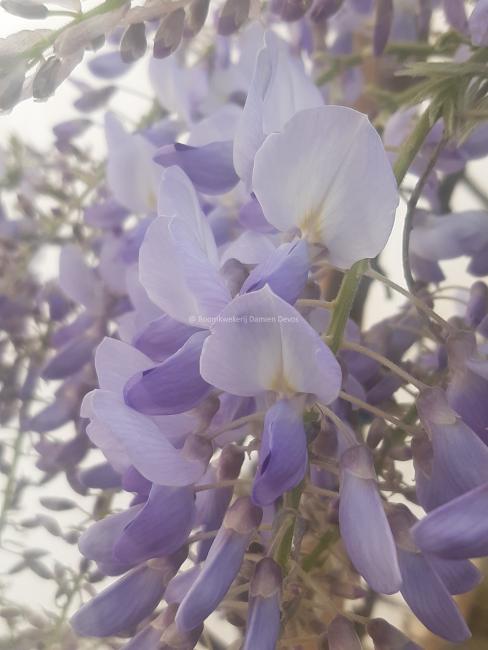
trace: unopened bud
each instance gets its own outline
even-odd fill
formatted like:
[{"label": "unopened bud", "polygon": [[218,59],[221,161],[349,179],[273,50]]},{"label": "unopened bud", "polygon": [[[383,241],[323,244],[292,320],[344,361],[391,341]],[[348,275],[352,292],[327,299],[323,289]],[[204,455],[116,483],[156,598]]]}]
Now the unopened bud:
[{"label": "unopened bud", "polygon": [[274,595],[281,589],[282,581],[282,574],[280,566],[276,562],[267,556],[257,564],[254,575],[251,582],[249,594],[253,598],[268,598]]},{"label": "unopened bud", "polygon": [[318,0],[313,6],[310,14],[310,18],[315,22],[321,22],[326,20],[338,12],[342,5],[344,0]]},{"label": "unopened bud", "polygon": [[52,95],[58,86],[60,79],[59,73],[61,68],[61,59],[59,59],[55,56],[52,56],[43,63],[37,72],[32,87],[32,96],[36,99],[46,99]]},{"label": "unopened bud", "polygon": [[280,5],[280,13],[281,17],[284,21],[291,22],[301,19],[310,8],[312,4],[312,0],[284,0]]},{"label": "unopened bud", "polygon": [[420,646],[412,642],[402,633],[384,620],[379,618],[370,620],[367,624],[366,628],[367,632],[373,641],[375,650],[421,650]]},{"label": "unopened bud", "polygon": [[226,36],[230,35],[237,31],[248,19],[250,8],[250,0],[227,0],[222,9],[219,17],[217,29],[219,34]]},{"label": "unopened bud", "polygon": [[185,37],[193,37],[201,30],[207,18],[209,8],[210,0],[194,0],[187,9],[187,18],[184,33]]},{"label": "unopened bud", "polygon": [[136,61],[142,57],[145,54],[147,45],[145,25],[143,22],[131,24],[124,33],[120,45],[120,53],[122,60],[126,63],[131,63]]},{"label": "unopened bud", "polygon": [[234,531],[240,535],[246,535],[250,533],[260,525],[262,518],[262,510],[253,504],[249,497],[241,497],[234,502],[232,506],[228,510],[223,521],[222,527]]},{"label": "unopened bud", "polygon": [[6,11],[16,16],[27,19],[42,19],[46,18],[49,12],[46,6],[40,4],[36,4],[27,0],[3,0],[1,3],[2,8]]},{"label": "unopened bud", "polygon": [[187,459],[191,461],[198,461],[207,465],[213,453],[212,443],[204,437],[197,435],[191,435],[186,438],[182,451],[182,455]]},{"label": "unopened bud", "polygon": [[9,66],[7,70],[0,69],[0,110],[5,111],[9,110],[14,107],[19,99],[22,92],[25,76],[26,66],[25,61],[21,61],[13,66]]},{"label": "unopened bud", "polygon": [[341,616],[338,616],[329,624],[327,634],[329,650],[362,650],[361,642],[355,631],[353,624],[347,619]]},{"label": "unopened bud", "polygon": [[217,478],[219,481],[236,479],[239,475],[244,459],[244,453],[235,447],[235,445],[229,444],[224,447],[219,458],[218,463]]},{"label": "unopened bud", "polygon": [[470,327],[477,327],[488,313],[488,287],[483,281],[477,281],[471,286],[465,318],[466,324]]},{"label": "unopened bud", "polygon": [[366,442],[367,446],[371,449],[375,449],[380,443],[384,437],[386,432],[388,428],[384,420],[380,418],[375,418],[371,424],[366,438]]},{"label": "unopened bud", "polygon": [[185,12],[183,8],[179,8],[168,15],[162,20],[154,38],[154,44],[153,51],[154,57],[160,59],[165,58],[172,54],[178,47],[181,41],[183,35],[185,20]]}]

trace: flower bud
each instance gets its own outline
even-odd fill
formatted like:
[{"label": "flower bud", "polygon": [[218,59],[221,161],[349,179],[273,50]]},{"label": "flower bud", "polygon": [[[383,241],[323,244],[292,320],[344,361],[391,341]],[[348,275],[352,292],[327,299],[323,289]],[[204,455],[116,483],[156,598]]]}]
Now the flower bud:
[{"label": "flower bud", "polygon": [[329,650],[362,650],[362,645],[355,631],[353,624],[347,619],[341,616],[338,616],[329,624],[327,634]]},{"label": "flower bud", "polygon": [[250,0],[227,0],[224,5],[220,13],[217,27],[218,33],[224,36],[230,35],[237,31],[248,19],[250,7]]},{"label": "flower bud", "polygon": [[219,458],[218,463],[217,478],[219,481],[236,479],[239,475],[244,459],[244,453],[233,445],[229,444],[224,447]]},{"label": "flower bud", "polygon": [[23,60],[16,63],[0,69],[0,111],[7,111],[14,107],[21,95],[25,78],[26,64]]},{"label": "flower bud", "polygon": [[155,58],[160,59],[165,58],[174,52],[178,47],[182,39],[185,21],[185,10],[182,8],[178,8],[167,16],[162,20],[154,38],[154,42],[153,53]]},{"label": "flower bud", "polygon": [[253,534],[261,522],[262,514],[261,509],[254,506],[248,497],[241,497],[229,508],[222,525],[211,547],[200,573],[182,601],[175,619],[179,631],[189,631],[200,625],[215,609],[224,597],[239,571],[246,550]]},{"label": "flower bud", "polygon": [[421,650],[420,646],[412,642],[402,633],[383,619],[371,619],[367,624],[366,628],[369,635],[373,641],[375,650]]},{"label": "flower bud", "polygon": [[400,587],[401,579],[393,537],[386,517],[378,490],[371,452],[365,446],[357,445],[346,450],[341,457],[339,520],[341,534],[348,554],[357,571],[362,575],[373,589],[381,593],[395,593]]},{"label": "flower bud", "polygon": [[146,53],[147,44],[145,28],[145,24],[142,22],[132,24],[127,28],[122,37],[120,45],[120,53],[122,60],[126,63],[131,63],[141,58]]},{"label": "flower bud", "polygon": [[482,321],[488,312],[488,287],[483,281],[476,281],[470,288],[470,292],[465,317],[466,324],[470,327],[476,328]]},{"label": "flower bud", "polygon": [[3,0],[1,5],[4,10],[16,16],[28,19],[43,19],[47,17],[48,13],[47,7],[41,4],[36,4],[27,0]]},{"label": "flower bud", "polygon": [[326,20],[338,12],[342,5],[344,0],[316,0],[313,5],[311,10],[310,17],[314,22],[321,22]]},{"label": "flower bud", "polygon": [[187,18],[184,32],[184,36],[189,38],[195,36],[202,28],[207,18],[210,2],[210,0],[193,0],[187,9]]},{"label": "flower bud", "polygon": [[293,22],[301,19],[310,8],[312,4],[312,0],[284,0],[279,3],[279,12],[283,20],[287,22]]},{"label": "flower bud", "polygon": [[33,82],[32,93],[34,98],[39,100],[46,99],[52,95],[56,89],[61,79],[60,80],[59,74],[62,63],[60,59],[55,56],[52,56],[45,61],[39,68],[34,78]]},{"label": "flower bud", "polygon": [[270,558],[266,557],[257,564],[251,583],[249,593],[250,598],[248,619],[245,640],[242,650],[254,650],[258,648],[274,648],[278,639],[280,624],[280,599],[282,580],[282,575],[280,566]]}]

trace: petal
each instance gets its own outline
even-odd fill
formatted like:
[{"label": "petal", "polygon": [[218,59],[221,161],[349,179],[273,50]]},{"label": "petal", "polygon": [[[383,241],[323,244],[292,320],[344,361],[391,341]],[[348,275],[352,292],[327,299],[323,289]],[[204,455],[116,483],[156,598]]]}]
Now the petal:
[{"label": "petal", "polygon": [[240,293],[242,294],[258,290],[267,284],[274,293],[291,304],[295,302],[301,294],[307,281],[310,264],[307,244],[301,239],[300,241],[284,244],[277,248],[262,262],[253,269],[242,286]]},{"label": "petal", "polygon": [[84,220],[86,224],[92,227],[110,230],[121,226],[123,222],[129,214],[128,210],[119,204],[114,199],[110,198],[102,202],[88,207],[84,210]]},{"label": "petal", "polygon": [[99,345],[95,354],[95,367],[99,383],[101,389],[110,391],[122,397],[125,384],[135,373],[145,371],[153,365],[150,359],[133,347],[117,339],[105,337]]},{"label": "petal", "polygon": [[112,79],[121,76],[130,70],[131,66],[122,60],[119,51],[115,51],[102,54],[95,57],[88,62],[88,68],[92,74],[102,79]]},{"label": "petal", "polygon": [[213,235],[210,227],[202,212],[197,194],[189,178],[180,168],[174,166],[165,170],[161,178],[158,200],[158,214],[170,218],[176,217],[183,220],[194,234],[200,246],[212,263],[216,265],[218,261],[218,255]]},{"label": "petal", "polygon": [[391,530],[387,520],[377,486],[370,452],[363,445],[347,449],[341,457],[341,471],[339,517],[340,532],[348,554],[355,568],[365,579],[372,589],[380,593],[391,594],[399,590],[401,583],[401,579],[396,550]]},{"label": "petal", "polygon": [[160,174],[160,169],[153,161],[154,149],[150,143],[140,135],[127,133],[114,114],[108,113],[105,119],[105,130],[108,150],[107,169],[107,181],[114,198],[124,207],[135,213],[146,213],[156,209],[157,185]]},{"label": "petal", "polygon": [[431,555],[425,555],[426,559],[440,578],[449,592],[454,595],[468,592],[475,588],[481,581],[483,577],[481,573],[472,563],[467,560],[450,560]]},{"label": "petal", "polygon": [[453,213],[445,215],[431,215],[423,216],[415,221],[410,240],[410,250],[412,254],[431,261],[436,261],[455,258],[464,255],[470,255],[483,248],[488,240],[488,227],[485,211],[466,211],[465,212]]},{"label": "petal", "polygon": [[81,608],[71,619],[71,624],[78,635],[85,636],[108,637],[132,628],[153,612],[163,596],[167,584],[176,571],[178,567],[169,566],[170,561],[161,561],[161,565],[154,564],[144,565],[135,569],[109,586]]},{"label": "petal", "polygon": [[170,582],[165,592],[165,599],[168,604],[177,603],[181,602],[191,586],[195,581],[201,570],[201,565],[194,565],[193,567],[185,571],[178,573]]},{"label": "petal", "polygon": [[269,237],[262,233],[253,231],[246,230],[235,239],[231,241],[222,253],[221,258],[221,266],[230,259],[234,259],[246,265],[263,263],[276,249]]},{"label": "petal", "polygon": [[[93,420],[86,426],[86,431],[87,435],[94,445],[100,449],[108,461],[114,468],[118,472],[122,473],[129,467],[131,463],[125,448],[113,434],[110,428],[101,422]],[[84,398],[82,405],[82,417],[94,417],[92,406],[91,407],[95,391],[93,391]]]},{"label": "petal", "polygon": [[488,445],[488,401],[485,399],[488,391],[488,381],[470,370],[466,364],[465,370],[453,372],[446,391],[449,404],[470,428],[478,435],[485,445]]},{"label": "petal", "polygon": [[241,650],[275,650],[280,630],[280,602],[282,579],[281,568],[270,558],[265,558],[257,564],[250,586],[250,596],[249,609],[245,639]]},{"label": "petal", "polygon": [[[204,532],[216,530],[220,528],[233,494],[233,487],[225,487],[221,488],[199,491],[196,496],[197,519],[196,523]],[[243,453],[239,451],[232,445],[227,445],[223,449],[218,461],[217,469],[211,466],[200,483],[209,483],[236,479],[239,475],[244,457]],[[212,543],[211,539],[201,541],[198,545],[197,557],[199,561],[206,558]]]},{"label": "petal", "polygon": [[198,191],[211,195],[227,193],[238,183],[239,179],[234,169],[232,154],[233,145],[232,141],[210,143],[201,147],[196,147],[178,143],[174,145],[168,145],[159,150],[153,159],[165,167],[176,165],[183,169]]},{"label": "petal", "polygon": [[41,374],[44,379],[63,379],[74,374],[92,359],[96,341],[93,337],[88,336],[84,336],[75,339],[67,343],[45,366]]},{"label": "petal", "polygon": [[468,20],[469,30],[473,44],[480,47],[488,45],[488,0],[478,0]]},{"label": "petal", "polygon": [[373,640],[375,650],[422,650],[422,648],[408,639],[405,635],[386,621],[379,618],[369,620],[366,628],[368,633]]},{"label": "petal", "polygon": [[122,646],[121,650],[154,650],[160,647],[160,642],[162,631],[159,627],[150,624],[137,633],[128,643]]},{"label": "petal", "polygon": [[182,219],[173,219],[169,226],[170,235],[180,262],[180,267],[187,286],[194,297],[196,310],[192,323],[197,315],[217,315],[231,299],[230,294],[224,279],[219,273],[218,269],[211,263],[206,253],[201,247],[187,224]]},{"label": "petal", "polygon": [[148,322],[143,329],[139,331],[133,341],[133,346],[155,361],[162,361],[178,351],[197,329],[186,325],[164,314]]},{"label": "petal", "polygon": [[60,286],[63,291],[71,300],[84,306],[89,310],[98,313],[102,307],[103,299],[99,282],[94,271],[86,264],[81,251],[76,245],[66,245],[61,250],[59,261],[59,280]]},{"label": "petal", "polygon": [[467,29],[467,18],[464,4],[460,3],[456,0],[443,0],[443,6],[444,12],[447,22],[456,30],[460,32],[465,33]]},{"label": "petal", "polygon": [[223,311],[203,347],[201,361],[201,373],[205,380],[218,388],[239,396],[253,396],[270,390],[290,395],[297,393],[307,393],[316,394],[320,401],[327,404],[337,397],[341,381],[341,371],[336,359],[317,334],[293,307],[275,295],[267,286],[257,291],[237,297]]},{"label": "petal", "polygon": [[147,501],[142,509],[125,527],[115,544],[113,550],[114,557],[120,561],[136,564],[148,559],[173,553],[184,544],[192,528],[195,507],[193,490],[187,487],[179,488],[171,488],[154,485],[152,488]]},{"label": "petal", "polygon": [[452,642],[459,643],[468,639],[471,635],[456,605],[439,577],[420,553],[411,553],[398,548],[398,556],[403,581],[401,591],[402,595],[413,612],[430,631]]},{"label": "petal", "polygon": [[210,392],[211,386],[200,376],[200,358],[203,344],[208,335],[207,331],[194,333],[180,350],[159,365],[137,374],[127,383],[125,390],[125,399],[128,405],[142,413],[153,415],[162,415],[182,413],[196,406]]},{"label": "petal", "polygon": [[430,435],[433,449],[433,463],[431,473],[431,482],[436,485],[431,488],[438,497],[431,500],[429,508],[436,507],[486,482],[488,475],[488,448],[472,430],[450,408],[444,393],[441,389],[433,388],[422,392],[417,400],[417,408],[421,422]]},{"label": "petal", "polygon": [[54,400],[51,404],[34,415],[28,422],[28,429],[40,433],[52,432],[70,421],[76,415],[76,407],[68,400],[61,396]]},{"label": "petal", "polygon": [[183,631],[188,631],[200,625],[215,609],[227,592],[240,569],[244,555],[250,540],[261,520],[262,514],[260,509],[252,505],[249,499],[244,497],[237,500],[228,511],[222,526],[213,543],[201,572],[180,604],[176,618],[177,626]]},{"label": "petal", "polygon": [[329,650],[362,650],[362,646],[352,623],[347,618],[340,616],[336,616],[329,625],[327,631],[328,646]]},{"label": "petal", "polygon": [[[197,313],[195,297],[189,289],[184,276],[169,229],[170,219],[163,217],[159,217],[150,224],[140,249],[139,264],[140,283],[144,288],[152,302],[173,318],[184,323],[190,323],[190,317]],[[171,282],[167,281],[171,277]]]},{"label": "petal", "polygon": [[[360,259],[375,257],[385,245],[392,228],[398,199],[396,183],[391,167],[378,134],[364,115],[348,108],[337,106],[326,106],[302,111],[294,116],[286,125],[282,133],[269,135],[256,155],[253,176],[253,188],[267,220],[279,230],[286,232],[298,228],[306,239],[312,243],[319,243],[326,247],[329,261],[342,268],[347,268]],[[361,231],[362,237],[350,237],[354,230]]]},{"label": "petal", "polygon": [[115,439],[126,451],[135,468],[148,480],[160,485],[177,486],[188,485],[198,480],[204,473],[207,464],[197,460],[188,460],[172,446],[152,420],[123,404],[111,392],[98,390],[93,392],[92,403],[93,413],[100,422],[108,428]]},{"label": "petal", "polygon": [[79,478],[82,484],[87,488],[102,489],[112,489],[121,487],[121,477],[119,473],[115,471],[109,463],[103,462],[81,470],[79,474]]},{"label": "petal", "polygon": [[152,301],[170,316],[182,322],[191,323],[191,318],[208,309],[204,305],[200,306],[192,283],[195,279],[192,274],[197,267],[204,274],[205,282],[217,295],[217,300],[223,300],[223,305],[228,299],[223,281],[218,276],[218,256],[215,241],[209,225],[202,213],[193,186],[183,171],[176,167],[170,167],[163,174],[160,189],[158,211],[163,216],[154,220],[148,229],[140,249],[139,264],[140,281]]},{"label": "petal", "polygon": [[479,487],[435,509],[413,527],[412,531],[416,543],[422,551],[451,559],[462,559],[488,556],[488,519],[486,515],[488,507],[488,483]]},{"label": "petal", "polygon": [[[116,514],[108,515],[101,520],[94,523],[86,530],[81,535],[79,541],[79,550],[88,559],[103,563],[108,563],[113,562],[113,547],[116,541],[122,533],[124,529],[137,515],[142,507],[138,505]],[[124,563],[129,567],[131,563]]]},{"label": "petal", "polygon": [[242,115],[239,122],[234,141],[234,165],[239,176],[249,185],[251,181],[254,157],[266,135],[274,131],[281,131],[285,124],[297,111],[322,105],[323,101],[319,91],[305,72],[301,60],[291,54],[289,46],[272,31],[267,31],[265,35],[265,47],[258,53],[255,69]]},{"label": "petal", "polygon": [[266,414],[259,456],[259,465],[254,482],[252,496],[254,502],[261,506],[270,505],[285,492],[296,486],[304,477],[308,461],[307,444],[302,415],[288,400],[280,400]]}]

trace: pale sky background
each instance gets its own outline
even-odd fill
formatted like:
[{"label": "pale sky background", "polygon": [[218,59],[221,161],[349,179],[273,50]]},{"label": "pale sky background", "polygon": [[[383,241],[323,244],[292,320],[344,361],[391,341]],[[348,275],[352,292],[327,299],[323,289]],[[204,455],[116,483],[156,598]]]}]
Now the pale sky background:
[{"label": "pale sky background", "polygon": [[[15,132],[24,140],[36,146],[49,148],[52,144],[51,127],[56,123],[79,115],[71,105],[78,94],[69,81],[62,84],[54,97],[45,102],[26,101],[19,105],[9,114],[0,116],[0,149],[10,133]],[[30,605],[35,609],[46,603],[51,593],[50,583],[33,579],[27,573],[17,576],[12,593],[13,598],[27,598]],[[401,267],[401,235],[404,210],[402,205],[397,214],[396,225],[382,259],[383,266],[393,280],[404,286]],[[387,301],[382,287],[376,284],[370,293],[366,315],[367,322],[371,324],[395,312],[398,305],[404,300],[396,297],[393,301]],[[29,546],[49,544],[63,561],[74,563],[79,555],[74,547],[70,551],[65,543],[58,544],[33,531],[27,531]],[[33,29],[44,25],[43,21],[27,21],[11,16],[2,10],[0,17],[0,38],[24,28]],[[129,116],[132,111],[139,115],[145,102],[127,93],[119,93],[114,105],[123,106],[123,112]],[[454,199],[454,207],[459,210],[481,208],[476,198],[465,188],[457,188]],[[148,87],[144,71],[147,60],[124,77],[121,83],[144,90]],[[466,260],[458,260],[444,265],[453,284],[464,284],[468,278],[464,272]],[[488,164],[486,159],[470,165],[470,174],[482,186],[488,177]],[[49,483],[45,493],[51,495],[56,490],[68,497],[74,496],[64,482]],[[12,557],[3,552],[0,556],[0,572],[12,563]],[[103,131],[93,131],[94,145],[98,149],[103,147]],[[37,500],[39,495],[31,491],[30,495],[33,502],[26,504],[33,513],[40,509]],[[48,258],[44,271],[48,276],[55,271],[56,261]],[[449,312],[449,304],[441,302],[438,309],[444,316]],[[80,66],[74,74],[81,79],[85,76]]]}]

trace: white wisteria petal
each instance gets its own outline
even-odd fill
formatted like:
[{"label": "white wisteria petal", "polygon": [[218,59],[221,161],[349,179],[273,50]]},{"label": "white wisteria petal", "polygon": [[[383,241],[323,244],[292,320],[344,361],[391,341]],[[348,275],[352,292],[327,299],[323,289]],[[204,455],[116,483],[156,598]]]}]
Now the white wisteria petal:
[{"label": "white wisteria petal", "polygon": [[299,230],[310,243],[320,244],[326,248],[328,261],[340,268],[348,268],[358,260],[374,257],[383,249],[391,232],[398,200],[397,184],[380,138],[366,116],[352,109],[338,106],[324,106],[299,112],[287,123],[283,132],[269,135],[256,155],[253,174],[253,188],[267,220],[281,231]]},{"label": "white wisteria petal", "polygon": [[116,200],[123,206],[136,213],[146,213],[154,211],[156,207],[157,191],[161,169],[152,159],[156,149],[152,144],[141,135],[128,133],[117,118],[111,113],[107,113],[105,120],[105,132],[108,150],[107,167],[107,182]]},{"label": "white wisteria petal", "polygon": [[173,166],[166,169],[161,178],[158,199],[158,215],[166,217],[176,217],[185,221],[193,233],[203,251],[212,263],[216,266],[218,265],[218,254],[213,234],[209,224],[201,209],[197,194],[190,180],[180,167]]},{"label": "white wisteria petal", "polygon": [[[152,301],[172,318],[185,323],[193,323],[198,315],[215,315],[231,299],[223,280],[218,274],[219,261],[217,249],[211,229],[201,210],[196,193],[190,181],[183,171],[177,167],[169,167],[163,174],[159,191],[158,212],[161,215],[152,222],[147,231],[140,249],[139,264],[139,275],[141,283]],[[200,296],[198,287],[206,289]]]},{"label": "white wisteria petal", "polygon": [[201,376],[209,383],[232,394],[242,396],[254,396],[270,391],[286,396],[292,396],[298,393],[315,394],[322,403],[330,403],[337,397],[341,383],[341,371],[338,363],[332,353],[319,336],[293,307],[273,293],[267,285],[260,290],[237,297],[222,311],[203,347],[200,365]]},{"label": "white wisteria petal", "polygon": [[106,390],[114,392],[123,400],[123,391],[126,384],[131,377],[137,373],[142,372],[154,366],[154,362],[136,348],[124,342],[114,338],[105,337],[96,349],[94,362],[100,388]]},{"label": "white wisteria petal", "polygon": [[317,87],[306,74],[301,60],[291,54],[290,47],[272,31],[267,31],[264,36],[265,45],[257,55],[253,78],[247,96],[246,102],[238,125],[234,142],[234,165],[237,173],[246,184],[250,185],[255,154],[268,134],[281,130],[289,119],[300,110],[323,105],[323,99]]}]

